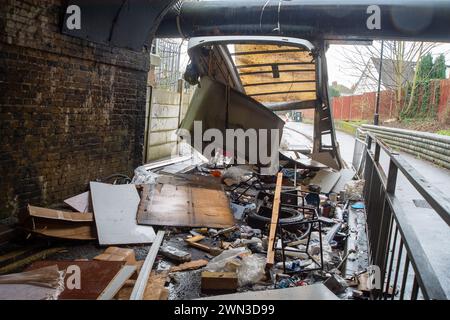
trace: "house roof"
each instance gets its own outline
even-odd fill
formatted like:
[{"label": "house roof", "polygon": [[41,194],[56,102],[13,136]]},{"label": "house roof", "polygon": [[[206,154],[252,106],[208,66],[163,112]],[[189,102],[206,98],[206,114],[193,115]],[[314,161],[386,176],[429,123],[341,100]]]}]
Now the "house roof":
[{"label": "house roof", "polygon": [[[399,85],[403,86],[410,82],[412,82],[414,77],[414,71],[415,63],[410,61],[403,61],[388,59],[383,59],[382,70],[381,78],[382,84],[386,89],[399,87]],[[378,76],[378,71],[380,68],[380,58],[376,58],[372,57],[371,60],[376,71],[376,75]],[[399,79],[397,79],[397,75],[401,75]]]}]

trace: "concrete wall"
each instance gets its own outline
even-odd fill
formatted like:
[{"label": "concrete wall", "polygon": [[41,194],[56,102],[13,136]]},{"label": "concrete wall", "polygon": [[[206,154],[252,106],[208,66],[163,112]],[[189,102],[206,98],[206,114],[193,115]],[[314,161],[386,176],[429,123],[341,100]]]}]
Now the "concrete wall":
[{"label": "concrete wall", "polygon": [[91,43],[83,40],[64,36],[59,32],[64,0],[37,1],[33,0],[2,0],[0,6],[0,220],[9,217],[14,217],[25,210],[27,204],[46,205],[61,201],[86,189],[89,181],[115,173],[132,174],[134,168],[142,163],[145,117],[146,85],[149,67],[148,54],[144,52],[134,52]]},{"label": "concrete wall", "polygon": [[[180,121],[184,118],[191,96],[191,92],[183,92],[180,98],[180,93],[169,91],[162,89],[153,89],[151,95],[150,116],[149,125],[150,130],[148,134],[147,162],[163,158],[169,157],[177,145],[175,133]],[[180,105],[181,107],[181,114],[180,111]]]}]

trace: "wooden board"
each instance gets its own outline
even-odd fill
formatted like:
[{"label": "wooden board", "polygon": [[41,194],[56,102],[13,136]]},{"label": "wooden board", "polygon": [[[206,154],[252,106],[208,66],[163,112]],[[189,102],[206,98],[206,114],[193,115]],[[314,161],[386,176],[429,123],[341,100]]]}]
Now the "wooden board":
[{"label": "wooden board", "polygon": [[89,191],[83,193],[67,199],[63,201],[71,207],[81,213],[92,212],[92,207],[90,193]]},{"label": "wooden board", "polygon": [[85,213],[73,212],[58,210],[51,209],[28,205],[28,211],[30,216],[34,217],[51,219],[68,221],[75,222],[93,222],[93,213]]},{"label": "wooden board", "polygon": [[266,263],[269,267],[273,266],[275,257],[274,244],[276,236],[277,225],[280,206],[281,194],[282,182],[283,178],[283,174],[281,172],[277,174],[277,178],[273,204],[272,210],[272,214],[269,233],[268,244],[267,256]]},{"label": "wooden board", "polygon": [[29,228],[25,228],[25,229],[37,234],[48,237],[64,239],[79,240],[93,240],[97,239],[96,231],[94,225],[90,222],[76,222],[60,221],[49,219],[34,218]]},{"label": "wooden board", "polygon": [[69,283],[73,283],[73,277],[76,271],[70,269],[66,273],[64,281],[65,285],[65,289],[61,294],[58,299],[62,300],[67,299],[85,299],[92,300],[97,299],[116,275],[121,269],[124,263],[123,262],[107,261],[54,261],[46,260],[33,263],[27,270],[34,270],[53,265],[57,265],[60,271],[65,270],[66,272],[71,265],[79,268],[80,282],[79,288],[68,286]]},{"label": "wooden board", "polygon": [[238,286],[238,281],[237,274],[233,272],[215,272],[205,271],[201,273],[201,286],[202,290],[236,290]]},{"label": "wooden board", "polygon": [[100,245],[126,244],[143,243],[151,243],[155,237],[155,233],[152,227],[146,226],[139,226],[136,222],[136,215],[140,199],[139,195],[134,184],[122,185],[114,185],[95,182],[91,182],[90,185],[96,225]]},{"label": "wooden board", "polygon": [[150,200],[143,195],[143,199],[140,205],[137,218],[138,223],[145,225],[199,227],[222,228],[230,227],[234,225],[234,220],[232,212],[229,205],[229,201],[224,191],[220,189],[205,188],[194,186],[189,184],[177,185],[167,183],[161,185],[155,189]]},{"label": "wooden board", "polygon": [[202,259],[198,260],[196,260],[184,263],[177,266],[171,267],[170,272],[179,272],[191,270],[195,270],[203,267],[207,265],[209,261]]}]

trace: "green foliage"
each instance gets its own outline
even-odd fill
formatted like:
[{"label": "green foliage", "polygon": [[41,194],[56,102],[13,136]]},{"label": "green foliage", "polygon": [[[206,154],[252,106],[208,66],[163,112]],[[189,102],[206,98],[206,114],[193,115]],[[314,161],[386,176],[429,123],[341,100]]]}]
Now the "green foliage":
[{"label": "green foliage", "polygon": [[450,136],[450,130],[440,130],[435,133],[442,135]]},{"label": "green foliage", "polygon": [[340,92],[335,88],[331,86],[329,88],[329,93],[331,97],[340,97]]},{"label": "green foliage", "polygon": [[[413,84],[410,83],[403,89],[405,93],[404,106],[399,114],[400,119],[403,121],[410,118],[415,119],[433,118],[436,116],[440,95],[440,87],[438,81],[433,81],[433,79],[445,79],[446,71],[445,56],[442,54],[437,57],[434,62],[430,53],[421,58],[418,64],[416,85],[413,98],[411,97]],[[408,108],[408,103],[412,98],[412,104],[410,108]]]},{"label": "green foliage", "polygon": [[433,79],[445,79],[446,77],[446,63],[444,54],[440,54],[435,60],[434,62],[432,76]]},{"label": "green foliage", "polygon": [[420,82],[421,81],[428,79],[432,73],[433,69],[433,59],[430,53],[428,53],[428,54],[422,57],[418,65],[417,78]]}]

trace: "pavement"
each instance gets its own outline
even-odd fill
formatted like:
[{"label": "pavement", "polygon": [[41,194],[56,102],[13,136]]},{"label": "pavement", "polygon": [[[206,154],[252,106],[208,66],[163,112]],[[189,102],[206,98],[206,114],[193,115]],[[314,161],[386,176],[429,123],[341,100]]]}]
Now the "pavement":
[{"label": "pavement", "polygon": [[[424,200],[403,174],[399,171],[396,189],[396,193],[404,209],[408,216],[408,221],[413,228],[427,256],[432,267],[438,276],[439,280],[449,299],[450,297],[450,233],[449,227],[439,216],[433,209],[416,206],[413,200]],[[427,181],[431,182],[445,195],[450,195],[450,171],[418,158],[403,152],[399,152],[403,158],[409,162]],[[355,140],[353,136],[343,132],[337,131],[336,137],[339,144],[342,158],[351,165]],[[312,136],[313,130],[313,125],[295,122],[288,122],[286,126],[306,136]],[[384,171],[388,173],[389,159],[384,152],[380,152],[380,163]],[[407,278],[412,278],[411,267]]]}]

